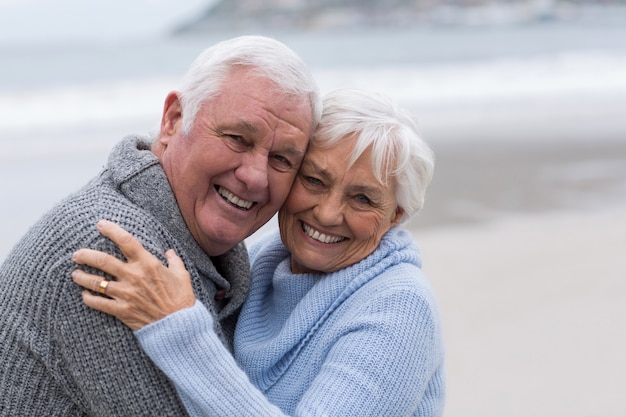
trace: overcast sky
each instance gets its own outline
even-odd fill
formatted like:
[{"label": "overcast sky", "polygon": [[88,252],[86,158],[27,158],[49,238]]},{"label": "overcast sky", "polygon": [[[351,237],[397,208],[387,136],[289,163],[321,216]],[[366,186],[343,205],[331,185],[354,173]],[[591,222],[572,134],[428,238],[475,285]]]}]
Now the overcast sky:
[{"label": "overcast sky", "polygon": [[162,33],[178,23],[205,9],[212,0],[0,0],[0,45],[28,42],[101,39],[112,40],[131,37],[136,38]]}]

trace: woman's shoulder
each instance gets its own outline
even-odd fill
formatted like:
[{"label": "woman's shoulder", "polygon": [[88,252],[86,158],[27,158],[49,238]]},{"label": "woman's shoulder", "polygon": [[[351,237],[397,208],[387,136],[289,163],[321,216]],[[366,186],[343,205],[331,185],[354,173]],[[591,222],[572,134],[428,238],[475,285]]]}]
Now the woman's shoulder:
[{"label": "woman's shoulder", "polygon": [[[381,243],[379,258],[370,265],[372,277],[364,286],[361,296],[371,299],[366,303],[388,303],[394,308],[400,304],[426,307],[430,310],[437,311],[437,304],[434,290],[429,278],[422,269],[422,264],[419,252],[409,232],[397,229],[387,234]],[[389,300],[395,300],[391,304]]]}]

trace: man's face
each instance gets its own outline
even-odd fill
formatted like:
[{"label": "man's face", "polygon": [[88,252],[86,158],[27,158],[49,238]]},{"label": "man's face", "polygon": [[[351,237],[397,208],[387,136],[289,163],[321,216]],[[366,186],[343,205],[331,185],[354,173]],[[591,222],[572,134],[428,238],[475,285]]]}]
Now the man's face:
[{"label": "man's face", "polygon": [[185,221],[195,239],[208,255],[215,256],[225,252],[247,237],[268,221],[278,210],[286,198],[306,150],[311,130],[311,109],[307,100],[276,93],[272,83],[266,79],[250,75],[247,69],[240,68],[233,71],[225,81],[221,93],[201,106],[189,135],[183,135],[180,105],[177,94],[171,93],[166,100],[159,141],[162,151],[157,153],[167,175]]}]

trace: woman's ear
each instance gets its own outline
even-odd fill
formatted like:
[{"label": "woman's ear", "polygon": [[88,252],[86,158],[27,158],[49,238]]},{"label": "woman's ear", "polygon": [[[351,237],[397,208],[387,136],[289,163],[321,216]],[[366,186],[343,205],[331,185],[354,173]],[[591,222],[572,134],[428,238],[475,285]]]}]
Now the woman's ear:
[{"label": "woman's ear", "polygon": [[392,226],[397,226],[400,224],[402,216],[404,215],[404,209],[402,209],[399,205],[396,209],[396,212],[394,217],[391,222]]}]

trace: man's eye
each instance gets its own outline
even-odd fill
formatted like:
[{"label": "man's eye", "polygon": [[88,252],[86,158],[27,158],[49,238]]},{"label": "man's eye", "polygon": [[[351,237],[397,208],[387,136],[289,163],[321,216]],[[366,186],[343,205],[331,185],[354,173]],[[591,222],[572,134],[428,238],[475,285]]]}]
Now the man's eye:
[{"label": "man's eye", "polygon": [[225,134],[221,137],[223,137],[226,144],[233,150],[238,151],[244,150],[247,148],[248,144],[246,140],[243,136],[229,134]]},{"label": "man's eye", "polygon": [[287,158],[281,155],[272,155],[271,158],[271,163],[274,168],[280,171],[290,170],[293,166],[293,163]]},{"label": "man's eye", "polygon": [[245,143],[245,141],[243,137],[238,135],[226,135],[231,141],[241,143]]}]

